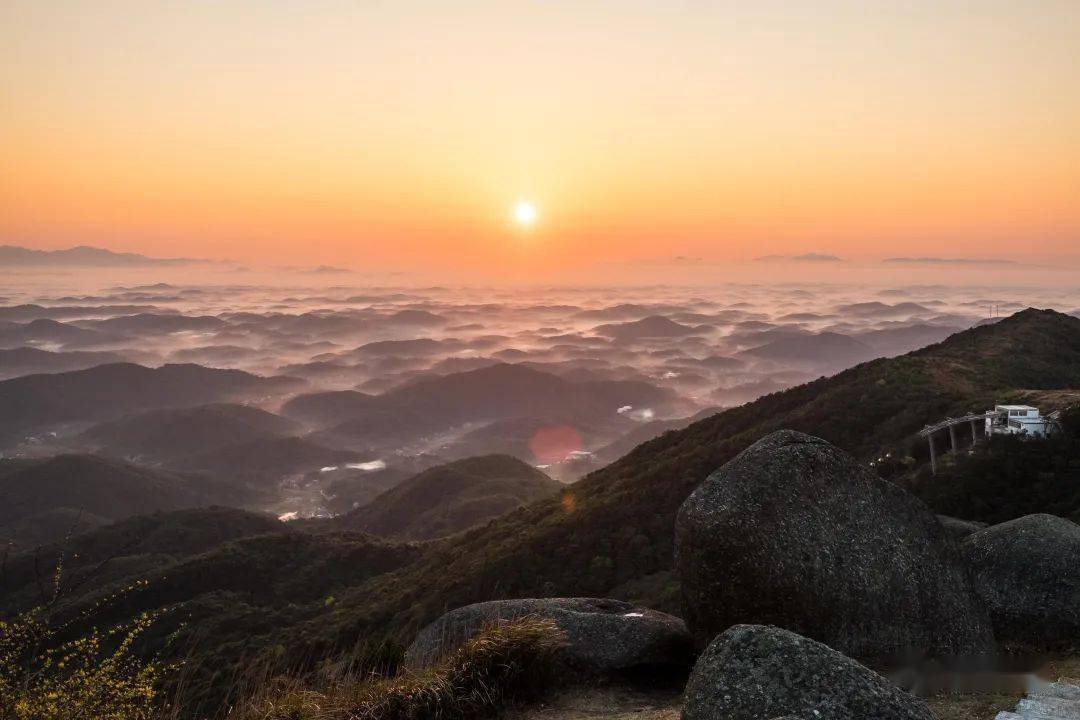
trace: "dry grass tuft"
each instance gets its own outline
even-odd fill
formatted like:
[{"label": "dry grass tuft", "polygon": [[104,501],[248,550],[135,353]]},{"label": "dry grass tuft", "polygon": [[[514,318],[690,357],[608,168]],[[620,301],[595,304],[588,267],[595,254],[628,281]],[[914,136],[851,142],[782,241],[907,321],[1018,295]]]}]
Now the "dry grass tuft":
[{"label": "dry grass tuft", "polygon": [[296,679],[282,678],[270,682],[250,701],[231,714],[239,720],[470,720],[494,714],[515,702],[534,697],[549,686],[556,669],[555,654],[565,641],[565,636],[553,621],[525,618],[514,622],[488,625],[475,637],[435,667],[419,672],[405,672],[392,678],[344,678],[317,690],[307,689]]}]

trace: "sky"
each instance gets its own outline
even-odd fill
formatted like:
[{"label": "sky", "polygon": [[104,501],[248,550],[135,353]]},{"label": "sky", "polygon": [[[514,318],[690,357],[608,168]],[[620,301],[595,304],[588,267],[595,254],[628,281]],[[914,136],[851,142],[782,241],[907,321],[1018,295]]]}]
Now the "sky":
[{"label": "sky", "polygon": [[[663,267],[674,258],[721,264],[768,255],[823,253],[858,259],[903,256],[1072,260],[1080,256],[1080,3],[1075,0],[762,0],[758,2],[657,1],[243,0],[0,0],[0,243],[47,249],[84,244],[162,256],[227,258],[250,263],[334,264],[373,271],[424,268],[448,273],[466,268],[486,278],[545,276],[592,267]],[[522,200],[533,204],[538,217],[529,227],[515,223],[513,207]]]}]

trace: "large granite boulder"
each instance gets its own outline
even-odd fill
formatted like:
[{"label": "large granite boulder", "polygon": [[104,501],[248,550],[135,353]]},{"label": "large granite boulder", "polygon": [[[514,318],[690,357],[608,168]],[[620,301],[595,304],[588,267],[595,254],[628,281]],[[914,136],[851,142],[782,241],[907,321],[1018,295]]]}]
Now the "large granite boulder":
[{"label": "large granite boulder", "polygon": [[423,629],[406,651],[405,664],[412,668],[424,667],[444,657],[472,637],[486,624],[528,617],[552,619],[567,636],[567,643],[560,653],[560,659],[570,667],[590,673],[608,674],[656,667],[689,667],[693,656],[693,643],[684,622],[676,617],[616,600],[592,598],[549,598],[491,601],[468,605],[447,613]]},{"label": "large granite boulder", "polygon": [[767,720],[784,716],[804,720],[934,720],[934,716],[922,701],[891,684],[875,672],[827,646],[783,629],[758,625],[737,625],[724,632],[708,646],[695,665],[685,691],[683,720]]},{"label": "large granite boulder", "polygon": [[1000,642],[1022,649],[1054,649],[1061,646],[1075,646],[1080,639],[1080,525],[1052,515],[1036,513],[986,528],[968,536],[962,543],[962,554],[972,570],[975,589],[988,606],[996,637]]},{"label": "large granite boulder", "polygon": [[686,621],[701,646],[735,623],[773,624],[823,642],[848,655],[870,663],[887,662],[899,657],[973,655],[991,650],[993,639],[986,611],[973,592],[956,543],[922,502],[897,486],[877,478],[845,452],[816,437],[792,431],[780,431],[763,438],[708,477],[683,504],[677,517],[675,534],[676,568],[681,579]]}]

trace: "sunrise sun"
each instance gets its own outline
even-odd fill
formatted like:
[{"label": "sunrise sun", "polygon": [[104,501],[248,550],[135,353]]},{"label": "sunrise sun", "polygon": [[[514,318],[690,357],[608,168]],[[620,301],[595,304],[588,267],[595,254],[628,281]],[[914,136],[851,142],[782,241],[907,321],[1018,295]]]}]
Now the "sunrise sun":
[{"label": "sunrise sun", "polygon": [[529,227],[533,225],[537,218],[537,211],[534,204],[525,200],[519,200],[514,205],[512,209],[512,217],[514,222],[518,225],[524,227]]}]

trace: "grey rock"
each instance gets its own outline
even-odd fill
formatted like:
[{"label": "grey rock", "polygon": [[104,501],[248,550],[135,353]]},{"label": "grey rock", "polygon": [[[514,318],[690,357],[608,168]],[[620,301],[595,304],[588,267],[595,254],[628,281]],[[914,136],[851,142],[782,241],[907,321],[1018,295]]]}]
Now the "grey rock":
[{"label": "grey rock", "polygon": [[406,651],[405,662],[410,669],[424,667],[444,657],[476,634],[485,624],[528,617],[552,619],[567,635],[567,644],[560,652],[561,660],[570,667],[592,673],[605,674],[651,667],[688,667],[692,658],[692,640],[684,622],[676,617],[616,600],[591,598],[549,598],[491,601],[468,605],[447,613],[423,629]]},{"label": "grey rock", "polygon": [[1066,682],[1060,681],[1055,682],[1037,682],[1036,686],[1029,692],[1029,697],[1036,698],[1047,698],[1072,700],[1080,702],[1080,686]]},{"label": "grey rock", "polygon": [[937,515],[938,519],[949,535],[958,540],[961,540],[971,534],[988,526],[982,522],[965,520],[945,515]]},{"label": "grey rock", "polygon": [[1036,679],[1027,696],[1019,700],[1014,712],[999,712],[994,720],[1080,720],[1080,686],[1062,682],[1047,682]]},{"label": "grey rock", "polygon": [[683,720],[764,720],[781,716],[827,720],[933,720],[934,716],[922,701],[892,685],[877,673],[825,645],[780,628],[757,625],[736,625],[717,637],[706,649],[695,665],[685,691]]},{"label": "grey rock", "polygon": [[1022,715],[1051,717],[1062,720],[1080,720],[1080,701],[1054,698],[1022,698],[1016,706],[1016,712]]},{"label": "grey rock", "polygon": [[1000,642],[1023,649],[1050,649],[1073,645],[1080,639],[1080,525],[1052,515],[1036,513],[983,529],[967,537],[962,544],[962,552],[972,571],[975,588],[989,609],[995,633]]},{"label": "grey rock", "polygon": [[708,477],[682,505],[675,525],[676,568],[681,580],[686,620],[700,646],[732,625],[743,623],[773,624],[823,642],[851,656],[870,663],[885,662],[898,657],[972,655],[993,649],[993,638],[986,610],[975,596],[955,541],[922,502],[897,486],[877,478],[845,452],[818,438],[792,431],[780,431],[763,438]]}]

